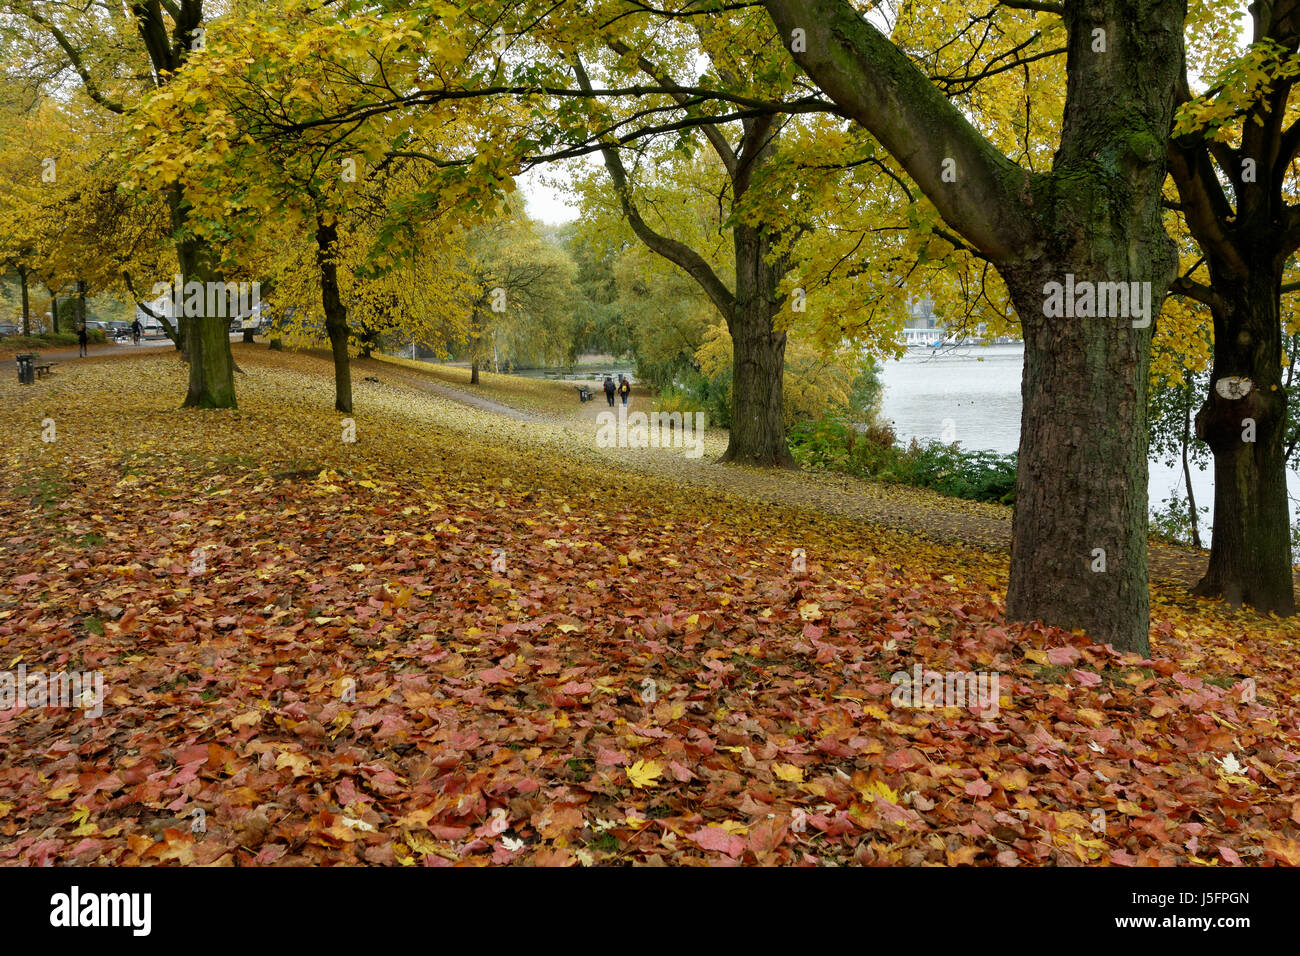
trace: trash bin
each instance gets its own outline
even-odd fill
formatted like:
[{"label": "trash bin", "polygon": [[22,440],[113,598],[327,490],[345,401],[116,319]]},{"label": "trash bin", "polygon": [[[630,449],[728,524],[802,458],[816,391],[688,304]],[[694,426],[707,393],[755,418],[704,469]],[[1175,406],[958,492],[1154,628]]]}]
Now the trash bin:
[{"label": "trash bin", "polygon": [[34,355],[30,353],[20,353],[15,356],[18,372],[19,384],[28,385],[34,384],[35,377],[34,368]]}]

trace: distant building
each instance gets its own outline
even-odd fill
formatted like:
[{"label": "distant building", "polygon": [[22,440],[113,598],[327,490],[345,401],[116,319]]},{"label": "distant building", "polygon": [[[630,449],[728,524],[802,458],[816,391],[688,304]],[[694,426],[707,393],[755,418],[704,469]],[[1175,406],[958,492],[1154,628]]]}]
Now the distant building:
[{"label": "distant building", "polygon": [[909,300],[907,307],[909,325],[900,331],[900,343],[910,348],[919,347],[936,347],[944,341],[945,333],[939,326],[934,311],[934,300],[927,298]]},{"label": "distant building", "polygon": [[934,313],[934,306],[933,299],[925,298],[911,300],[908,305],[909,320],[909,327],[917,329],[933,329],[938,327],[937,320]]}]

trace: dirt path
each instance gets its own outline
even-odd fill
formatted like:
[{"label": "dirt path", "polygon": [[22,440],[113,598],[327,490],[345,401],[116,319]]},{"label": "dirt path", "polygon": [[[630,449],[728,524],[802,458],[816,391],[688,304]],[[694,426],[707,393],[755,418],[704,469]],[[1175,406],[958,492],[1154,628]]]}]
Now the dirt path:
[{"label": "dirt path", "polygon": [[357,359],[352,362],[355,380],[357,371],[372,375],[384,382],[398,381],[405,385],[495,414],[521,421],[538,422],[545,420],[542,416],[523,411],[508,405],[438,382],[427,376],[401,366],[372,359]]},{"label": "dirt path", "polygon": [[[595,438],[601,412],[611,411],[601,391],[591,402],[560,406],[542,416],[437,383],[419,372],[381,362],[373,364],[384,374],[410,385],[490,412],[525,421],[538,421],[563,427],[573,433],[576,447],[587,447],[619,470],[670,478],[682,486],[720,489],[754,500],[799,507],[858,520],[887,529],[917,533],[934,540],[1009,554],[1012,534],[1011,508],[947,497],[926,490],[867,481],[852,476],[828,472],[780,471],[716,464],[726,444],[726,432],[714,431],[706,435],[704,455],[689,458],[681,448],[597,448]],[[1208,551],[1154,541],[1149,546],[1149,565],[1152,581],[1164,581],[1190,587],[1200,579],[1208,560]],[[650,411],[650,394],[634,387],[628,411]]]},{"label": "dirt path", "polygon": [[[598,447],[599,414],[610,410],[601,391],[588,403],[559,402],[548,412],[529,411],[444,383],[414,369],[375,359],[358,359],[353,362],[354,380],[370,375],[387,384],[428,393],[510,420],[560,427],[571,434],[574,448],[585,449],[607,466],[629,472],[669,479],[686,489],[697,487],[737,494],[749,499],[855,519],[881,528],[917,533],[933,540],[1009,554],[1011,538],[1011,508],[947,497],[930,491],[875,482],[831,472],[779,471],[716,463],[726,446],[726,433],[717,429],[705,433],[702,454],[691,458],[683,448]],[[1148,558],[1152,580],[1192,586],[1204,572],[1209,552],[1152,541]],[[147,356],[158,351],[101,345],[86,359],[78,359],[76,350],[42,353],[42,357],[58,361],[85,362]],[[643,390],[634,388],[628,411],[651,411],[651,397]],[[326,366],[328,353],[316,356]]]}]

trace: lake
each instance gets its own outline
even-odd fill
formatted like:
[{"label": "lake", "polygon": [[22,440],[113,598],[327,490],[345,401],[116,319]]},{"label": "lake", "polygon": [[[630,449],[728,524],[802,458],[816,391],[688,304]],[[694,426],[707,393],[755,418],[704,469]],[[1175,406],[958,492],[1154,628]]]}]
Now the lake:
[{"label": "lake", "polygon": [[[911,349],[903,358],[883,363],[881,378],[884,389],[881,411],[882,418],[891,422],[901,443],[912,438],[957,441],[966,449],[1011,453],[1018,449],[1021,402],[1020,389],[1023,360],[1022,344],[948,349],[933,353],[927,349]],[[1149,505],[1154,508],[1173,493],[1184,494],[1181,465],[1168,466],[1155,460],[1150,462],[1148,495]],[[1199,471],[1192,465],[1193,488],[1198,506],[1213,506],[1213,471]],[[1288,475],[1293,506],[1300,497],[1300,477],[1293,471]],[[1205,543],[1209,542],[1208,514],[1201,532]]]}]

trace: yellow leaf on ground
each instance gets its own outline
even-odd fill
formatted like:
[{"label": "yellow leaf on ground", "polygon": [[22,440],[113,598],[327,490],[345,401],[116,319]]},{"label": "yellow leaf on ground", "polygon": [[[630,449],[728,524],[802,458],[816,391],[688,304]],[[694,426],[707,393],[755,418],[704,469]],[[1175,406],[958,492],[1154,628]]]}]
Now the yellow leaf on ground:
[{"label": "yellow leaf on ground", "polygon": [[660,765],[653,760],[649,761],[638,760],[626,770],[629,782],[635,787],[640,788],[653,787],[658,785],[658,779],[662,772]]}]

